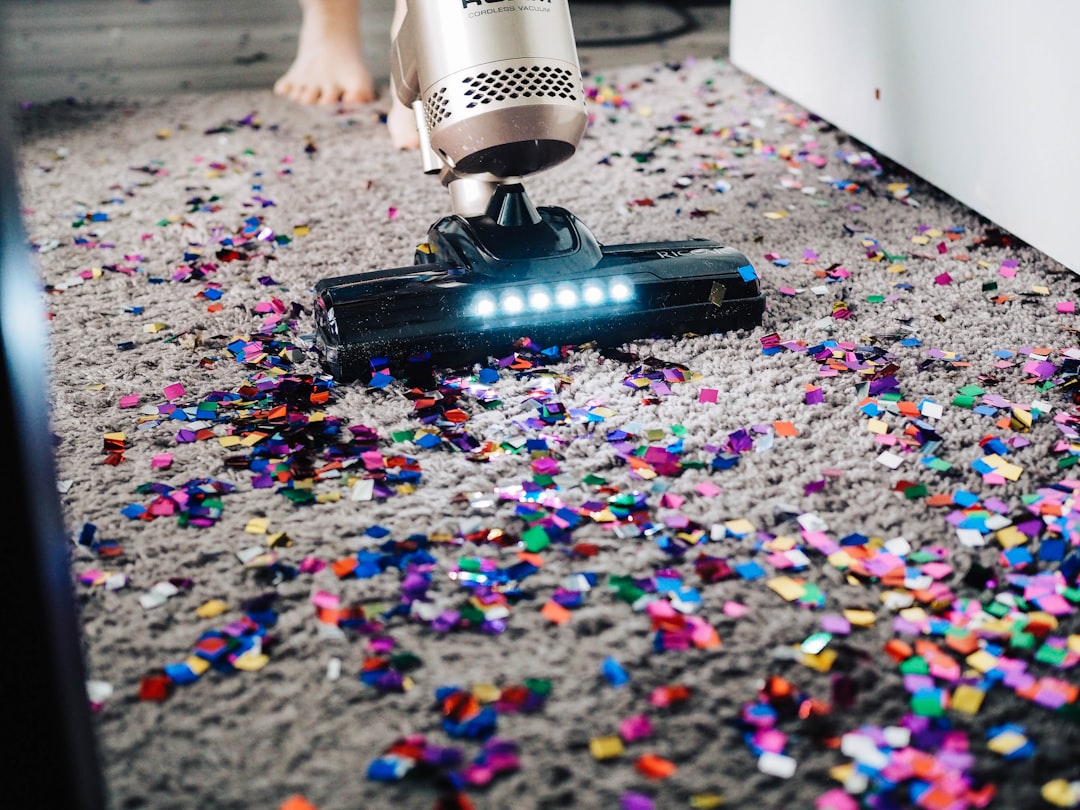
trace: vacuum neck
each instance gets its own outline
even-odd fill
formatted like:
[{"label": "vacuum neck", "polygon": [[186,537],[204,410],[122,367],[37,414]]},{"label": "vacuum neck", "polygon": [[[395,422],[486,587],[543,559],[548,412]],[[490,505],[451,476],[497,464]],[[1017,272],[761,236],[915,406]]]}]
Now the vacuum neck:
[{"label": "vacuum neck", "polygon": [[[535,210],[525,194],[520,178],[498,178],[478,176],[458,176],[448,171],[444,176],[443,181],[449,191],[453,213],[466,218],[487,215],[504,224],[523,224],[539,221]],[[527,218],[512,222],[515,212],[521,208],[520,201],[523,201],[532,214],[521,214]],[[507,208],[506,214],[501,218],[497,213],[503,207]],[[493,205],[497,206],[495,214],[492,210]],[[514,198],[506,203],[507,197]]]}]

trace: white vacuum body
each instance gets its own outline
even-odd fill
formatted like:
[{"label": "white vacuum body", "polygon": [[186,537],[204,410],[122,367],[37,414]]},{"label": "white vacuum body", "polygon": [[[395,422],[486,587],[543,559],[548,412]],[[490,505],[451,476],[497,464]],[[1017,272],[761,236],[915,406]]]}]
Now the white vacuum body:
[{"label": "white vacuum body", "polygon": [[527,175],[555,166],[573,155],[587,127],[587,113],[579,63],[567,0],[409,0],[405,21],[393,43],[391,64],[397,97],[416,110],[422,145],[429,148],[442,166],[425,166],[430,172],[446,167],[457,177],[476,176],[494,180]]}]

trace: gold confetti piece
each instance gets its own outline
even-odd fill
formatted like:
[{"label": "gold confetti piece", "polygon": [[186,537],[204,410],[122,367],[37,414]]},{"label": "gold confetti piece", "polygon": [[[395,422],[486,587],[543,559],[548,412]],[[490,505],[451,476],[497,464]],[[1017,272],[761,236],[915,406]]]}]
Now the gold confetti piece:
[{"label": "gold confetti piece", "polygon": [[612,736],[595,737],[591,739],[589,745],[590,751],[596,760],[604,760],[618,757],[622,755],[624,751],[624,747],[621,740],[618,736],[610,735]]},{"label": "gold confetti piece", "polygon": [[844,609],[842,614],[852,625],[860,627],[872,627],[876,621],[876,615],[873,611],[861,609]]},{"label": "gold confetti piece", "polygon": [[984,674],[995,668],[998,662],[997,657],[984,650],[979,650],[967,656],[965,662],[974,669]]},{"label": "gold confetti piece", "polygon": [[1014,526],[1009,526],[999,530],[995,534],[995,538],[1003,548],[1008,549],[1024,544],[1028,542],[1028,538]]},{"label": "gold confetti piece", "polygon": [[793,601],[798,599],[805,595],[806,591],[805,585],[796,581],[790,577],[784,576],[778,576],[767,581],[766,585],[780,596],[787,601]]},{"label": "gold confetti piece", "polygon": [[172,130],[165,128],[156,131],[155,137],[160,140],[166,140],[172,136]]},{"label": "gold confetti piece", "polygon": [[316,496],[316,503],[332,503],[339,502],[341,498],[341,492],[332,492],[330,493],[322,493]]},{"label": "gold confetti piece", "polygon": [[725,522],[725,527],[729,533],[737,537],[746,535],[755,531],[755,526],[747,519],[741,518]]},{"label": "gold confetti piece", "polygon": [[472,687],[471,691],[474,697],[481,703],[493,703],[499,699],[503,691],[493,684],[482,683],[476,684]]},{"label": "gold confetti piece", "polygon": [[824,673],[830,671],[837,657],[837,652],[829,647],[816,654],[803,654],[801,658],[801,663],[806,666],[816,671]]},{"label": "gold confetti piece", "polygon": [[765,212],[764,217],[771,220],[780,220],[785,218],[789,216],[789,213],[785,210],[779,210],[781,211]]},{"label": "gold confetti piece", "polygon": [[293,236],[298,238],[307,236],[310,232],[310,226],[305,224],[303,225],[298,225],[294,226],[293,231]]},{"label": "gold confetti piece", "polygon": [[901,273],[906,272],[906,266],[899,264],[894,264],[887,267],[887,271],[891,273],[897,274]]},{"label": "gold confetti piece", "polygon": [[796,540],[789,536],[778,536],[766,545],[769,551],[788,551],[792,549],[796,546]]},{"label": "gold confetti piece", "polygon": [[829,776],[834,780],[841,783],[846,783],[850,777],[854,770],[854,763],[849,762],[834,766],[828,770]]},{"label": "gold confetti piece", "polygon": [[889,431],[889,425],[884,421],[876,418],[872,418],[867,421],[867,429],[872,433],[880,435],[886,435]]},{"label": "gold confetti piece", "polygon": [[1075,807],[1080,801],[1080,784],[1071,783],[1064,779],[1058,778],[1044,784],[1041,791],[1042,798],[1054,806],[1069,808]]},{"label": "gold confetti piece", "polygon": [[143,328],[144,332],[151,333],[151,334],[159,332],[167,328],[169,326],[165,323],[156,322],[154,323],[146,324]]},{"label": "gold confetti piece", "polygon": [[267,540],[267,545],[272,548],[277,548],[292,547],[292,539],[284,532],[279,532],[269,536]]},{"label": "gold confetti piece", "polygon": [[250,672],[254,672],[262,669],[269,661],[269,657],[261,653],[253,653],[249,652],[237,657],[233,662],[233,667],[238,670]]},{"label": "gold confetti piece", "polygon": [[186,658],[184,662],[187,667],[197,676],[200,676],[206,672],[210,667],[210,662],[200,657],[192,655]]},{"label": "gold confetti piece", "polygon": [[201,618],[213,618],[218,616],[229,610],[228,604],[221,600],[217,599],[213,599],[204,603],[195,609],[195,614]]},{"label": "gold confetti piece", "polygon": [[1006,731],[994,737],[988,741],[988,748],[995,753],[1006,755],[1012,753],[1027,743],[1027,738],[1022,734],[1011,731]]},{"label": "gold confetti piece", "polygon": [[912,242],[919,245],[927,245],[931,239],[928,236],[912,236]]},{"label": "gold confetti piece", "polygon": [[705,793],[701,794],[696,794],[691,796],[689,801],[690,807],[696,810],[713,810],[723,805],[724,801],[723,797],[719,794],[711,793]]},{"label": "gold confetti piece", "polygon": [[221,447],[226,448],[237,446],[241,444],[241,437],[233,435],[229,436],[219,437],[218,440]]},{"label": "gold confetti piece", "polygon": [[1048,287],[1041,285],[1033,285],[1031,288],[1032,292],[1041,295],[1046,296],[1050,295],[1050,291]]},{"label": "gold confetti piece", "polygon": [[899,611],[899,615],[906,621],[916,624],[922,624],[927,618],[927,612],[921,607],[910,607]]},{"label": "gold confetti piece", "polygon": [[246,525],[244,529],[245,532],[251,534],[264,534],[269,530],[270,520],[267,518],[252,518]]},{"label": "gold confetti piece", "polygon": [[842,570],[850,567],[853,560],[850,554],[849,555],[846,551],[840,550],[828,556],[828,562],[834,567]]},{"label": "gold confetti piece", "polygon": [[244,446],[249,447],[253,446],[267,437],[267,434],[258,431],[254,431],[242,437],[241,444]]},{"label": "gold confetti piece", "polygon": [[951,701],[950,706],[953,710],[962,712],[966,714],[973,715],[977,714],[981,707],[985,695],[984,691],[968,684],[961,684],[954,690]]}]

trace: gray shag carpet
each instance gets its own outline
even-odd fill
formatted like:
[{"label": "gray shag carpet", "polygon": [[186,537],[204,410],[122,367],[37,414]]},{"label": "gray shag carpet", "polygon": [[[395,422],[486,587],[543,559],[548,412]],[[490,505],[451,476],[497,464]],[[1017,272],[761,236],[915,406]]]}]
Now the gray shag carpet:
[{"label": "gray shag carpet", "polygon": [[750,331],[638,341],[617,351],[520,345],[518,361],[444,370],[417,386],[397,374],[332,386],[311,347],[313,286],[320,278],[409,263],[429,224],[450,211],[446,192],[386,138],[382,103],[332,111],[298,108],[266,91],[29,105],[18,115],[24,217],[51,326],[53,428],[97,733],[112,808],[605,807],[1026,807],[1075,805],[1077,644],[1074,486],[1077,278],[1068,270],[725,63],[694,59],[587,75],[591,128],[574,159],[527,182],[534,202],[574,210],[603,243],[709,237],[744,251],[768,295],[764,323]]}]

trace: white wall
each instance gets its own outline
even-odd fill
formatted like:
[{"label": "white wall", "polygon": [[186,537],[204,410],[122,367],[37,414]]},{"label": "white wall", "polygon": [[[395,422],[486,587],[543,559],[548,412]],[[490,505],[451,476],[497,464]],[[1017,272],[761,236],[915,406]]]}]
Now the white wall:
[{"label": "white wall", "polygon": [[918,175],[1074,271],[1080,270],[1080,0],[732,0],[730,59],[734,65]]}]

